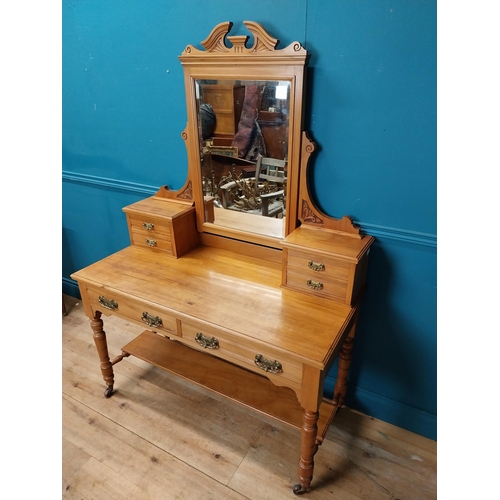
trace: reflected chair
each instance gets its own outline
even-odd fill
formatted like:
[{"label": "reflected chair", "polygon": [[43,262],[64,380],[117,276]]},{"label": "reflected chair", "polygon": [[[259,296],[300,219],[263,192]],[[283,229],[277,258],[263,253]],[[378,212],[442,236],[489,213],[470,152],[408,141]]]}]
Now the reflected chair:
[{"label": "reflected chair", "polygon": [[231,175],[227,176],[219,186],[223,208],[251,213],[268,217],[276,217],[285,212],[286,161],[259,156],[256,164],[255,177],[247,179],[241,178]]}]

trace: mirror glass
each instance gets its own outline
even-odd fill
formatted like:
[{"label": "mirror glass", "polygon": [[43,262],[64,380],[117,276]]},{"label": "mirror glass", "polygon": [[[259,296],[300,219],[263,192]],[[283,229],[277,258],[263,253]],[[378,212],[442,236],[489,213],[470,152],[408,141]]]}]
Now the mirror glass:
[{"label": "mirror glass", "polygon": [[250,80],[208,80],[196,79],[195,84],[202,186],[205,205],[205,221],[215,225],[283,239],[285,230],[289,133],[290,93],[290,81]]}]

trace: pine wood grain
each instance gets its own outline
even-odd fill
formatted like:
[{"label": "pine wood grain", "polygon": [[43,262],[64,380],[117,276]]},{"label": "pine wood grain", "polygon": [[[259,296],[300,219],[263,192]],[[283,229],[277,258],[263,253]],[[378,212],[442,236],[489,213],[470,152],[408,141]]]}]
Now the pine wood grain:
[{"label": "pine wood grain", "polygon": [[[300,435],[297,431],[150,365],[134,357],[126,358],[115,366],[116,393],[109,399],[103,397],[103,382],[89,324],[82,307],[75,299],[65,296],[68,315],[62,318],[63,403],[62,464],[62,497],[67,500],[80,499],[160,500],[171,499],[293,499],[292,487],[296,480]],[[424,500],[436,498],[436,443],[394,426],[344,408],[337,415],[315,457],[315,476],[313,489],[301,497],[310,499],[375,500],[379,499]],[[143,327],[110,316],[105,323],[111,357],[118,354],[121,348],[142,331]]]}]

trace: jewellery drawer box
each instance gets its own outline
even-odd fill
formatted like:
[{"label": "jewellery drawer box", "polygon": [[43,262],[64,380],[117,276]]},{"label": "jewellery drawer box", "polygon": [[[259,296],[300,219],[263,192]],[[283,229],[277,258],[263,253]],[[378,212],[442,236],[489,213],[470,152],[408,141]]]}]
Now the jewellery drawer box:
[{"label": "jewellery drawer box", "polygon": [[320,297],[352,306],[357,301],[365,286],[369,250],[374,238],[367,235],[362,238],[339,234],[323,228],[310,228],[306,226],[302,226],[288,235],[282,243],[283,249],[283,263],[282,286],[289,289],[302,292],[312,296]]},{"label": "jewellery drawer box", "polygon": [[132,245],[138,246],[165,253],[176,258],[180,257],[198,245],[199,237],[196,227],[195,210],[192,206],[153,196],[128,206],[123,209],[126,215],[130,238]]}]

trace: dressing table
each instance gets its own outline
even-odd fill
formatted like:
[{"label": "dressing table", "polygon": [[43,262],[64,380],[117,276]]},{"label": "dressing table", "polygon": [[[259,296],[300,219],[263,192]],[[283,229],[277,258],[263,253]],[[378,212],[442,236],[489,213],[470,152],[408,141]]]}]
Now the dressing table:
[{"label": "dressing table", "polygon": [[[311,486],[315,455],[337,410],[343,405],[360,301],[363,295],[370,248],[374,238],[361,233],[348,216],[338,220],[320,212],[310,194],[308,168],[315,146],[302,129],[305,75],[308,54],[298,41],[282,49],[276,49],[279,42],[255,22],[244,22],[254,41],[248,48],[248,35],[228,36],[233,23],[225,22],[215,27],[199,49],[189,44],[179,57],[184,69],[188,123],[182,135],[187,147],[188,173],[185,185],[176,192],[162,186],[155,195],[124,208],[132,245],[71,275],[78,283],[85,312],[89,318],[105,384],[105,398],[113,394],[115,364],[132,355],[296,428],[301,432],[301,446],[298,452],[298,482],[293,488],[294,494],[302,494]],[[110,357],[101,315],[114,315],[145,326],[144,332],[122,348],[120,354]],[[232,125],[237,107],[238,127],[222,127],[224,144],[217,144],[218,137],[202,121],[202,105],[211,105],[210,113],[228,113]],[[253,169],[272,153],[283,166],[278,183],[273,181],[272,165],[264,181]],[[324,379],[338,357],[338,374],[332,401],[323,397]],[[258,212],[264,197],[271,192],[282,206],[273,217]],[[228,148],[235,159],[217,172],[209,161],[224,149]],[[232,181],[239,189],[222,205],[220,187]],[[216,94],[222,89],[229,96],[230,110]],[[267,128],[264,137],[258,116]]]}]

